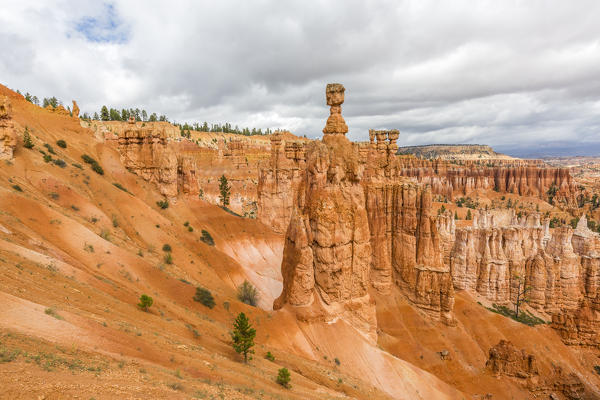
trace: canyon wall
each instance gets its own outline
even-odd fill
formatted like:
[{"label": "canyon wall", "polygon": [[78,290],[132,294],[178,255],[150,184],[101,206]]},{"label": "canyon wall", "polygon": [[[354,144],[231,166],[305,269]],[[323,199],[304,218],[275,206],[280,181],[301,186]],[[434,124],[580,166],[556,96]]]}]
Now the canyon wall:
[{"label": "canyon wall", "polygon": [[[146,122],[92,121],[91,126],[99,140],[105,140],[119,151],[121,161],[125,167],[145,180],[156,184],[162,194],[167,198],[174,199],[179,195],[197,196],[214,204],[220,204],[219,177],[225,175],[231,188],[230,209],[239,214],[248,217],[257,217],[257,192],[259,164],[267,162],[271,157],[271,142],[267,136],[248,137],[230,134],[221,134],[198,132],[193,132],[190,138],[180,136],[179,128],[167,122]],[[288,133],[280,136],[294,137]]]}]

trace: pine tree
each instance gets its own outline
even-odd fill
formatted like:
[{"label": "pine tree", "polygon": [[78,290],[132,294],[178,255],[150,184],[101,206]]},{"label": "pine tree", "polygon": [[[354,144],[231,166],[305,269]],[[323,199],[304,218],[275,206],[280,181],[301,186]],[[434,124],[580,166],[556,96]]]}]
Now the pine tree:
[{"label": "pine tree", "polygon": [[28,149],[30,149],[34,147],[33,141],[32,141],[27,125],[25,128],[23,139],[24,147]]},{"label": "pine tree", "polygon": [[236,352],[244,355],[244,362],[247,363],[249,353],[255,353],[251,348],[254,346],[254,339],[256,335],[256,330],[252,328],[248,319],[242,311],[237,317],[234,323],[234,328],[231,334],[233,342],[233,347]]},{"label": "pine tree", "polygon": [[459,219],[457,212],[455,210],[454,219],[457,220]]},{"label": "pine tree", "polygon": [[229,186],[227,178],[223,175],[222,176],[219,180],[220,182],[219,188],[220,192],[220,200],[223,206],[225,207],[229,205],[230,195],[230,186]]},{"label": "pine tree", "polygon": [[101,110],[100,117],[102,121],[109,121],[110,119],[110,115],[107,107],[106,106],[102,106]]},{"label": "pine tree", "polygon": [[469,209],[468,211],[465,219],[467,220],[471,220],[472,218],[471,210]]}]

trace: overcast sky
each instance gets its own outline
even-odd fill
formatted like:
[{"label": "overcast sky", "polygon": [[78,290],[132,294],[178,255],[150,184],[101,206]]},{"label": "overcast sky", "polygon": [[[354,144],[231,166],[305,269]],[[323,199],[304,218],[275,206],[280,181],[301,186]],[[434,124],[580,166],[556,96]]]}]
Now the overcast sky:
[{"label": "overcast sky", "polygon": [[229,122],[238,126],[287,128],[300,135],[319,138],[328,114],[324,91],[327,82],[341,82],[347,88],[343,111],[353,140],[366,140],[368,128],[397,128],[402,132],[398,144],[453,143],[486,143],[511,152],[515,149],[600,149],[600,1],[350,1],[266,1],[50,1],[0,0],[0,83],[43,97],[56,96],[66,104],[75,98],[83,111],[94,112],[104,104],[120,108],[144,108],[178,121]]}]

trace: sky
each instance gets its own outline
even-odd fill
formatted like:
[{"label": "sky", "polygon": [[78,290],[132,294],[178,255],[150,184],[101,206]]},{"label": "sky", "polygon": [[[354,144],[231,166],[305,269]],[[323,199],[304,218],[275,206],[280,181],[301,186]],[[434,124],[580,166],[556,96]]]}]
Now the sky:
[{"label": "sky", "polygon": [[325,85],[336,81],[346,86],[346,100],[342,108],[351,140],[368,140],[368,129],[400,129],[399,145],[442,143],[482,143],[514,155],[600,154],[600,2],[595,0],[551,1],[480,0],[400,1],[296,1],[292,0],[214,1],[82,1],[0,0],[0,84],[42,97],[56,96],[67,105],[75,98],[83,111],[92,113],[105,104],[117,108],[138,108],[167,115],[171,121],[222,123],[260,128],[285,129],[310,138],[320,138],[329,110],[325,103]]}]

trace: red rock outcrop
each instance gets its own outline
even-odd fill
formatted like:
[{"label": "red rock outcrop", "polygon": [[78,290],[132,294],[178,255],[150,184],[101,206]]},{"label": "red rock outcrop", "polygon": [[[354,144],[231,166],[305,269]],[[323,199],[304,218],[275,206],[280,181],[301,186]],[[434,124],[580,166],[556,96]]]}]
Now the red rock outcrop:
[{"label": "red rock outcrop", "polygon": [[79,118],[79,116],[80,110],[76,101],[74,100],[72,100],[72,117],[75,118]]},{"label": "red rock outcrop", "polygon": [[168,149],[168,142],[164,131],[149,128],[138,128],[126,130],[118,137],[118,149],[120,153],[122,164],[130,171],[140,176],[145,180],[156,184],[159,188],[161,193],[168,197],[175,197],[178,192],[178,179],[177,175],[178,167],[178,163],[176,155]]},{"label": "red rock outcrop", "polygon": [[489,356],[486,365],[486,369],[494,375],[497,376],[505,375],[520,378],[527,378],[535,375],[539,375],[536,359],[534,355],[526,353],[523,349],[519,351],[511,342],[502,339],[498,344],[489,350]]},{"label": "red rock outcrop", "polygon": [[13,158],[14,150],[16,149],[17,141],[14,125],[12,121],[12,109],[8,97],[4,96],[0,98],[0,160],[10,160]]}]

